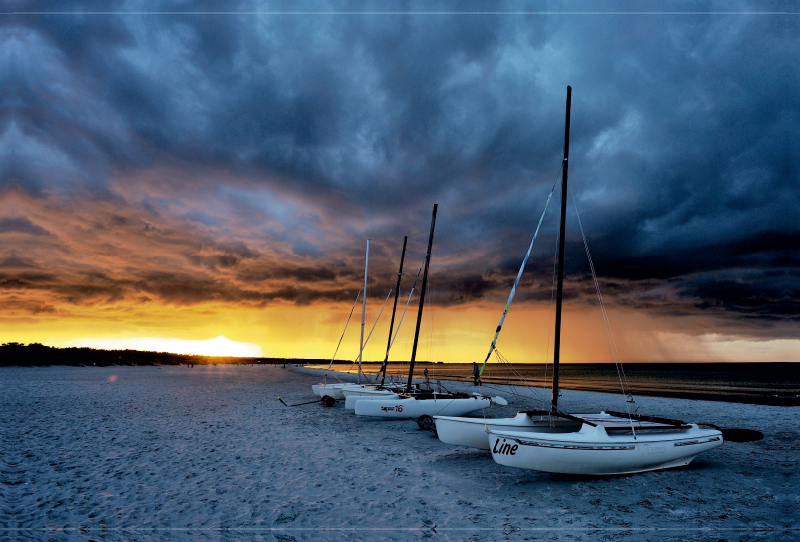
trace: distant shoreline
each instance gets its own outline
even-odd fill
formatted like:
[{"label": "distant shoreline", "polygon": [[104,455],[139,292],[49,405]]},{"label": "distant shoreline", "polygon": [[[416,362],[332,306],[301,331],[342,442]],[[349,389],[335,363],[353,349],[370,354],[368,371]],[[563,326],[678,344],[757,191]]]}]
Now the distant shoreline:
[{"label": "distant shoreline", "polygon": [[[743,362],[685,363],[625,363],[624,368],[627,379],[627,388],[634,396],[675,398],[776,406],[800,406],[800,375],[788,367],[792,362]],[[88,348],[58,348],[36,344],[7,343],[0,346],[0,367],[16,366],[22,367],[69,366],[75,367],[233,365],[255,364],[276,365],[298,365],[317,370],[328,368],[331,360],[290,358],[205,356],[131,350],[104,350]],[[602,363],[562,363],[560,384],[563,389],[592,392],[618,394],[622,391],[614,364]],[[489,363],[482,378],[485,384],[491,385],[526,382],[533,387],[547,388],[545,364],[514,364],[515,374],[509,374],[506,368],[496,363]],[[471,363],[450,363],[419,361],[415,370],[415,378],[424,378],[426,368],[431,379],[458,382],[471,381]],[[408,365],[403,362],[391,362],[387,374],[405,378]],[[357,365],[350,361],[334,362],[335,372],[352,374],[357,371]],[[364,373],[376,372],[381,362],[363,362]]]},{"label": "distant shoreline", "polygon": [[36,343],[25,345],[18,343],[5,343],[0,346],[0,367],[10,366],[31,367],[59,366],[140,366],[177,365],[251,364],[315,364],[328,363],[328,360],[320,359],[311,360],[290,358],[210,356],[131,350],[106,350],[80,347],[57,348]]}]

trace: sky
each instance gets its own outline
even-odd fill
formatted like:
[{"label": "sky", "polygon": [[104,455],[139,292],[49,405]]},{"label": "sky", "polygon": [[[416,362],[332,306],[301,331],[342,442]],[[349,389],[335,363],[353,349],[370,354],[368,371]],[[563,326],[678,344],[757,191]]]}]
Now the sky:
[{"label": "sky", "polygon": [[[433,204],[438,203],[428,306],[424,312],[418,359],[471,362],[484,359],[519,266],[562,166],[566,86],[572,87],[564,309],[563,362],[605,362],[613,360],[581,233],[583,227],[612,331],[623,361],[800,361],[800,228],[797,221],[800,147],[800,34],[796,4],[776,2],[665,2],[610,2],[23,2],[3,3],[0,50],[0,342],[175,350],[182,341],[204,353],[219,343],[269,357],[357,358],[361,320],[361,300],[342,334],[363,280],[366,239],[371,239],[364,335],[368,335],[397,276],[404,235],[409,237],[397,319],[424,258]],[[552,355],[553,277],[560,194],[556,189],[497,347],[512,362],[542,362]],[[389,359],[409,359],[419,299],[413,296]],[[380,361],[385,356],[392,299],[388,301],[363,356]]]}]

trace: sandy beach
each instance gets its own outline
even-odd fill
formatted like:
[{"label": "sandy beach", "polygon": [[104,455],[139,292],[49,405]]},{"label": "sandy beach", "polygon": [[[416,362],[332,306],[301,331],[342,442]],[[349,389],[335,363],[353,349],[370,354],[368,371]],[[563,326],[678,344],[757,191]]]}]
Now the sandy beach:
[{"label": "sandy beach", "polygon": [[[90,367],[4,368],[1,373],[0,537],[49,540],[368,540],[706,540],[796,540],[800,535],[800,497],[798,408],[646,397],[637,399],[640,412],[763,431],[765,439],[749,444],[730,443],[702,455],[686,468],[626,476],[595,478],[560,476],[504,467],[492,462],[491,453],[446,445],[411,421],[389,421],[359,418],[339,405],[328,409],[317,404],[288,408],[276,400],[279,395],[289,404],[313,400],[310,385],[320,380],[320,370],[278,366]],[[561,405],[574,412],[621,408],[620,396],[564,390]],[[491,408],[490,416],[513,415],[520,405]],[[452,388],[473,391],[471,384],[452,383]]]}]

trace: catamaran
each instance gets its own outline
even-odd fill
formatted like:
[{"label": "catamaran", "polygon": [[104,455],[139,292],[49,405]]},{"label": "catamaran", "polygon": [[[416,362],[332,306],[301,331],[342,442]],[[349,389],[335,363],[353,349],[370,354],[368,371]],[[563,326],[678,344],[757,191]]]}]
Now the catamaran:
[{"label": "catamaran", "polygon": [[[320,397],[324,404],[332,407],[336,400],[344,399],[343,390],[346,388],[353,388],[364,387],[360,384],[361,378],[362,356],[365,345],[364,336],[364,332],[366,308],[366,295],[369,258],[369,238],[366,242],[366,249],[364,279],[362,302],[361,327],[360,346],[358,361],[359,367],[357,384],[340,382],[329,384],[325,382],[318,384],[312,385],[312,390],[314,394]],[[359,296],[361,291],[357,296],[349,316],[342,335],[327,370],[330,371],[333,362],[340,346]]]},{"label": "catamaran", "polygon": [[[567,414],[558,408],[560,346],[568,169],[571,87],[567,86],[564,150],[561,178],[561,211],[558,244],[558,264],[552,392],[549,410],[520,411],[515,418],[494,419],[437,417],[435,421],[439,437],[444,442],[490,449],[494,460],[503,465],[555,473],[602,475],[635,473],[687,465],[700,453],[723,445],[723,433],[717,428],[665,418],[638,415],[627,412],[604,411],[599,413]],[[496,348],[496,341],[508,308],[508,303],[489,352]],[[522,272],[521,268],[510,297],[509,305]],[[606,323],[605,308],[601,304]],[[594,268],[590,258],[593,276]]]},{"label": "catamaran", "polygon": [[440,388],[438,390],[428,385],[427,389],[420,385],[412,383],[421,322],[427,284],[429,267],[438,205],[434,203],[428,247],[425,259],[423,278],[420,294],[420,300],[407,384],[403,394],[399,394],[399,398],[364,400],[356,401],[354,410],[356,415],[386,418],[409,418],[417,420],[421,427],[433,427],[433,416],[439,415],[460,416],[489,407],[493,401],[506,403],[501,397],[491,398],[478,394],[452,393]]},{"label": "catamaran", "polygon": [[[313,385],[312,389],[316,395],[320,396],[325,404],[332,406],[336,400],[345,399],[346,408],[354,409],[356,401],[361,399],[386,398],[396,398],[398,393],[404,391],[400,384],[392,382],[386,382],[386,369],[390,352],[398,333],[407,309],[416,287],[422,267],[418,272],[411,290],[396,331],[394,329],[394,324],[401,280],[408,237],[405,235],[397,279],[397,284],[394,290],[395,295],[385,358],[373,384],[348,383],[322,384]],[[364,309],[362,305],[362,327],[361,344],[359,356],[359,381],[361,374],[361,353],[372,335],[378,320],[373,325],[365,342],[363,338],[364,322]],[[365,286],[368,267],[369,241],[367,241],[367,253],[365,267]],[[378,316],[379,319],[392,291],[391,289]],[[348,324],[358,299],[358,295],[348,318]],[[329,371],[336,355],[336,351],[328,367]],[[337,351],[342,339],[340,339]]]},{"label": "catamaran", "polygon": [[354,410],[357,401],[362,400],[387,399],[395,399],[400,398],[398,394],[403,392],[403,387],[398,383],[392,382],[386,383],[386,372],[389,356],[416,287],[422,268],[418,271],[396,330],[394,330],[394,324],[401,280],[408,237],[405,235],[395,290],[395,296],[389,330],[385,357],[376,377],[373,385],[363,386],[350,386],[342,389],[342,394],[345,399],[345,409]]}]

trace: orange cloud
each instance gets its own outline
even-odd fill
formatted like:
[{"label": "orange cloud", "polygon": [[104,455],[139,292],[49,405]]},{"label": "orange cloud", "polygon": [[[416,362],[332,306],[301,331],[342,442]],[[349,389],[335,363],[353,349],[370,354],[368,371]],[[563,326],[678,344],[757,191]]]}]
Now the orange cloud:
[{"label": "orange cloud", "polygon": [[[332,216],[290,194],[275,194],[249,180],[214,171],[203,174],[225,176],[225,189],[210,181],[189,185],[178,171],[168,168],[115,177],[113,192],[102,198],[51,193],[33,194],[6,188],[0,200],[0,300],[3,304],[1,340],[65,345],[77,338],[124,338],[151,337],[202,340],[221,335],[260,347],[266,356],[326,358],[331,357],[362,279],[363,243],[360,219]],[[450,362],[481,361],[486,354],[515,272],[477,254],[448,251],[446,233],[434,251],[431,291],[434,304],[426,310],[418,358]],[[673,304],[668,285],[647,284],[653,312],[636,308],[637,284],[609,287],[607,300],[618,345],[624,361],[709,361],[735,359],[730,343],[708,337],[721,332],[720,320],[711,315],[688,316]],[[552,357],[552,330],[549,324],[550,278],[536,279],[536,272],[525,274],[498,346],[511,362],[541,362]],[[605,329],[586,277],[570,276],[567,284],[562,355],[565,362],[612,361]],[[400,245],[378,238],[371,245],[368,332],[395,277]],[[418,300],[413,299],[390,358],[394,360],[409,359]],[[416,227],[407,258],[401,300],[406,296],[424,249],[425,227]],[[385,353],[389,319],[388,308],[365,351],[364,359],[381,360]],[[337,358],[357,358],[360,317],[357,309]],[[722,331],[747,341],[748,328],[732,319]],[[761,348],[748,348],[756,359],[770,360],[779,351],[761,342]],[[782,360],[792,348],[782,343]]]}]

